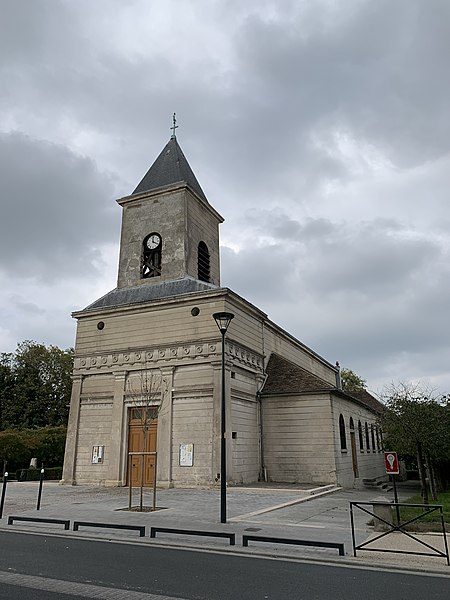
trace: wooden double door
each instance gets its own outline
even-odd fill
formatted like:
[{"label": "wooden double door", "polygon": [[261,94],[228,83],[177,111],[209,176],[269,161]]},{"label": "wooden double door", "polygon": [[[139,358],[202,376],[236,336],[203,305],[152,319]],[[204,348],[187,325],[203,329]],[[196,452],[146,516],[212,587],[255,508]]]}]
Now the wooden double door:
[{"label": "wooden double door", "polygon": [[[130,408],[128,416],[128,453],[133,452],[156,452],[157,446],[157,416],[152,408]],[[128,455],[127,470],[127,485],[130,485],[130,470],[131,472],[131,483],[133,487],[139,487],[141,484],[143,471],[143,486],[148,487],[153,486],[155,474],[155,455]]]}]

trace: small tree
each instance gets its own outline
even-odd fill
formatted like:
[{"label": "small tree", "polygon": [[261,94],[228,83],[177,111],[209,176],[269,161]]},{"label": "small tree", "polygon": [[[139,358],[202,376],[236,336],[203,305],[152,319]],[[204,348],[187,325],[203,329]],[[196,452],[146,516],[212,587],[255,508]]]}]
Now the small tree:
[{"label": "small tree", "polygon": [[436,480],[434,466],[436,462],[450,460],[449,406],[431,389],[419,383],[400,383],[390,385],[385,388],[382,395],[386,408],[382,416],[382,425],[387,437],[387,443],[391,444],[396,450],[405,455],[416,456],[424,504],[428,504],[428,492],[426,468],[428,467],[428,479],[432,496],[436,499]]},{"label": "small tree", "polygon": [[[151,424],[158,418],[163,402],[164,397],[161,393],[162,381],[162,376],[160,370],[146,370],[130,374],[127,383],[127,396],[131,399],[135,412],[139,419],[143,433],[140,486],[140,495],[139,510],[143,511],[143,494],[144,482],[145,452],[147,452],[147,446],[148,434]],[[156,508],[156,486],[154,485],[153,507]],[[156,483],[157,471],[157,462],[155,459],[154,479]],[[130,490],[132,485],[130,473]]]},{"label": "small tree", "polygon": [[355,391],[361,391],[366,389],[366,381],[351,370],[352,369],[342,368],[341,372],[340,372],[342,387],[343,390],[348,392]]}]

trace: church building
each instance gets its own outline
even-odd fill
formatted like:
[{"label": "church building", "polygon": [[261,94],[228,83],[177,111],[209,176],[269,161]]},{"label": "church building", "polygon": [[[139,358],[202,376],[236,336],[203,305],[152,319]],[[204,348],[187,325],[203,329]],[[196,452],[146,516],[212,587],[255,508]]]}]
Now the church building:
[{"label": "church building", "polygon": [[367,392],[346,393],[341,389],[339,369],[271,321],[266,313],[220,283],[219,226],[224,220],[209,202],[188,163],[174,134],[132,194],[116,201],[123,208],[117,287],[74,315],[77,321],[73,383],[62,484],[129,485],[152,485],[155,474],[159,486],[212,486],[220,481],[222,363],[222,336],[212,315],[223,311],[234,315],[224,339],[227,482],[231,485],[263,481],[360,486],[364,480],[384,476],[381,433],[376,423],[382,405]]}]

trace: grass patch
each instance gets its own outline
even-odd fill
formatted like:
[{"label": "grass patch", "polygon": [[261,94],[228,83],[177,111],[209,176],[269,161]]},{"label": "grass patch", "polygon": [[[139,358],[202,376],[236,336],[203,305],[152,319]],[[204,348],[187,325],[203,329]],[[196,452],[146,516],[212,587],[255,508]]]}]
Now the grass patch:
[{"label": "grass patch", "polygon": [[[430,514],[424,515],[421,519],[406,528],[417,531],[441,531],[440,511],[436,510]],[[446,529],[449,530],[450,520],[450,490],[439,493],[437,501],[430,500],[430,505],[442,505],[444,520],[447,525]],[[400,507],[400,518],[402,523],[420,515],[428,509],[409,507]],[[422,504],[422,499],[421,495],[416,495],[409,498],[405,503],[414,504]],[[396,522],[396,517],[395,510],[393,510],[394,517]]]}]

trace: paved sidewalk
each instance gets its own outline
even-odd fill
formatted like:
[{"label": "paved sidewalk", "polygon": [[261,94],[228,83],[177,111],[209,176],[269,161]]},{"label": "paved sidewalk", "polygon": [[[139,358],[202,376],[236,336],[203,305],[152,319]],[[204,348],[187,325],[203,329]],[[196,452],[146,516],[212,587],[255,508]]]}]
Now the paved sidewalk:
[{"label": "paved sidewalk", "polygon": [[[157,491],[157,512],[134,512],[128,510],[129,488],[106,488],[83,486],[64,486],[51,482],[44,482],[40,512],[36,510],[38,482],[8,482],[1,528],[10,531],[39,532],[150,544],[167,545],[274,556],[300,560],[305,559],[370,566],[377,568],[396,568],[450,574],[445,558],[404,554],[394,554],[370,551],[358,551],[358,557],[353,557],[349,510],[349,501],[367,502],[382,497],[392,501],[392,493],[367,490],[343,490],[326,486],[314,489],[309,486],[274,486],[230,487],[227,491],[227,524],[220,524],[220,491],[216,489],[161,489]],[[82,527],[78,532],[62,530],[62,525],[18,522],[8,526],[7,521],[10,515],[40,518],[68,519],[74,521],[147,526],[147,536],[141,539],[136,531]],[[336,549],[269,543],[251,542],[248,548],[242,548],[241,538],[244,534],[344,543],[346,556],[340,558]],[[236,534],[236,546],[229,546],[227,540],[222,538],[161,534],[155,539],[149,539],[150,526],[197,530],[232,532]],[[382,539],[382,548],[396,547],[410,552],[428,551],[403,534],[392,534]],[[366,524],[370,517],[361,511],[354,511],[356,544],[362,543],[374,535],[373,529]],[[420,536],[430,545],[443,547],[442,536],[425,535]],[[143,506],[152,507],[151,490],[145,490]],[[139,489],[134,489],[132,506],[139,505]],[[401,501],[411,495],[411,489],[399,491]]]}]

